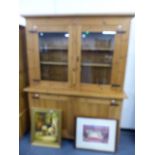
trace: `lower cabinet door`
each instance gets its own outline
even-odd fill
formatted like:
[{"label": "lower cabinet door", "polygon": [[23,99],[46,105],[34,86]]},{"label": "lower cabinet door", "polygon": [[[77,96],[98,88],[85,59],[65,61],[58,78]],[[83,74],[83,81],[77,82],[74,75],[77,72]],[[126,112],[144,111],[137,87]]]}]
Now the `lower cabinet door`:
[{"label": "lower cabinet door", "polygon": [[103,100],[99,100],[87,98],[75,97],[73,97],[71,101],[72,103],[72,114],[73,116],[71,120],[70,118],[71,124],[69,128],[70,128],[70,133],[75,136],[76,132],[76,118],[79,117],[102,118],[108,118],[109,112],[109,102],[107,99],[104,103]]},{"label": "lower cabinet door", "polygon": [[72,133],[74,133],[70,130],[70,126],[74,125],[72,123],[71,125],[71,120],[73,117],[72,109],[72,105],[70,99],[70,97],[66,96],[58,95],[44,94],[36,93],[32,93],[34,94],[29,94],[29,100],[30,108],[39,108],[56,109],[61,110],[62,114],[61,123],[62,121],[62,137],[64,138],[68,138],[73,139],[74,137]]}]

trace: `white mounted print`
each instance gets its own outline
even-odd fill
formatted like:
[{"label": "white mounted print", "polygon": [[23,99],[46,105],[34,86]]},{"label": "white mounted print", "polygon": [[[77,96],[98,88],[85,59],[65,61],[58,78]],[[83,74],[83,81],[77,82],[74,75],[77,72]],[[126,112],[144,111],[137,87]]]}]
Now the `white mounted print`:
[{"label": "white mounted print", "polygon": [[76,148],[87,149],[102,151],[113,152],[115,151],[116,142],[117,126],[117,122],[116,120],[104,119],[90,118],[78,117],[76,121]]}]

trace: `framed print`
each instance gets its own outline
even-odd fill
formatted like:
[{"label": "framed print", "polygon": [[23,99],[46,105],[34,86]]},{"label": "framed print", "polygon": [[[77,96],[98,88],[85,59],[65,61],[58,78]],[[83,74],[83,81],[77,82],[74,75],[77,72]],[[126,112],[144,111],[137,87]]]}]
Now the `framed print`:
[{"label": "framed print", "polygon": [[33,108],[31,111],[31,140],[33,145],[46,146],[51,147],[55,147],[59,148],[61,143],[61,112],[60,110],[48,109]]},{"label": "framed print", "polygon": [[116,120],[100,119],[94,118],[90,118],[78,117],[76,121],[76,148],[87,149],[102,151],[113,152],[115,152],[116,141],[117,127],[117,122]]}]

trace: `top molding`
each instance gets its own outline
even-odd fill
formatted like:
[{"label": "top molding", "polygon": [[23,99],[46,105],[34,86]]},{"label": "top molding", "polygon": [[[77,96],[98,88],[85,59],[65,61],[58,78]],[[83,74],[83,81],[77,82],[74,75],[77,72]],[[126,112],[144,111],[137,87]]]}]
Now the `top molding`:
[{"label": "top molding", "polygon": [[116,13],[118,14],[111,13],[107,13],[107,14],[105,13],[103,14],[39,14],[25,15],[21,15],[21,16],[26,18],[41,17],[99,17],[103,16],[104,17],[134,17],[135,15],[135,13]]}]

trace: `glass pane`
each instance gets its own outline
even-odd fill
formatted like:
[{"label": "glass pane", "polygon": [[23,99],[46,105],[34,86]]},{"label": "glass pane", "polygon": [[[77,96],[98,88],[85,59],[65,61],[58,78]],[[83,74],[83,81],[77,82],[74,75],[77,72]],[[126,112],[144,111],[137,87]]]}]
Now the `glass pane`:
[{"label": "glass pane", "polygon": [[43,80],[62,81],[67,81],[68,79],[68,40],[69,34],[65,32],[52,32],[48,33],[40,32],[39,35],[39,40],[40,58],[41,75],[41,79]]},{"label": "glass pane", "polygon": [[83,32],[81,35],[82,45],[82,49],[81,70],[81,82],[83,83],[102,84],[110,84],[111,76],[113,52],[114,48],[114,39],[115,33],[109,34],[108,33],[104,34],[103,32]]}]

